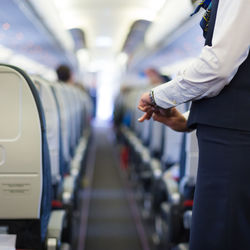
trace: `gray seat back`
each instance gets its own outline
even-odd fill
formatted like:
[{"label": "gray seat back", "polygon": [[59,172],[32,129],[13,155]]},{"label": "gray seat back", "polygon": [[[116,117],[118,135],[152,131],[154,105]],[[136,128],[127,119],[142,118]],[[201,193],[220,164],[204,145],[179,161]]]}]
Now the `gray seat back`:
[{"label": "gray seat back", "polygon": [[[181,145],[183,136],[183,133],[177,132],[168,127],[165,127],[164,142],[164,148],[163,152],[162,161],[164,164],[174,164],[179,162],[180,160]],[[177,106],[178,111],[182,113],[185,111],[185,104],[184,104]]]},{"label": "gray seat back", "polygon": [[37,76],[33,76],[32,78],[38,90],[41,101],[43,106],[46,124],[46,133],[49,151],[51,165],[51,169],[52,183],[54,184],[58,183],[61,179],[60,173],[59,154],[59,137],[60,133],[59,128],[60,128],[59,123],[59,117],[55,98],[52,92],[52,90],[49,82]]},{"label": "gray seat back", "polygon": [[151,130],[152,130],[150,138],[150,151],[152,155],[156,157],[160,157],[163,151],[164,131],[164,125],[161,123],[154,121],[151,118],[151,121],[153,121]]},{"label": "gray seat back", "polygon": [[68,166],[64,167],[67,169],[70,161],[71,160],[70,151],[70,131],[71,129],[70,124],[70,120],[69,122],[70,116],[69,111],[67,105],[68,104],[67,100],[65,96],[65,91],[63,86],[60,85],[62,84],[56,83],[55,83],[53,87],[59,106],[60,116],[61,121],[62,139],[63,157],[66,165]]},{"label": "gray seat back", "polygon": [[0,198],[1,202],[0,211],[0,219],[15,219],[40,218],[40,211],[42,192],[42,130],[40,122],[39,114],[36,103],[30,88],[23,76],[15,70],[6,66],[0,66],[0,111],[1,117],[0,128]]}]

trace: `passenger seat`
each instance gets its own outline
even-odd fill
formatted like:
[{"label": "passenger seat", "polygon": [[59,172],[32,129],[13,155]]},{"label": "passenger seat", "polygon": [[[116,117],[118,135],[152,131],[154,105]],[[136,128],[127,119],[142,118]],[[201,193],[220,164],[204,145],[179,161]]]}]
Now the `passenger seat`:
[{"label": "passenger seat", "polygon": [[48,242],[50,242],[50,249],[57,249],[60,244],[60,238],[64,215],[64,210],[51,212],[52,184],[49,154],[46,136],[46,130],[43,109],[36,88],[28,75],[23,71],[16,67],[8,65],[0,65],[0,111],[1,115],[0,132],[0,198],[1,202],[0,211],[0,225],[3,231],[7,234],[17,234],[16,248],[21,249],[44,249]]}]

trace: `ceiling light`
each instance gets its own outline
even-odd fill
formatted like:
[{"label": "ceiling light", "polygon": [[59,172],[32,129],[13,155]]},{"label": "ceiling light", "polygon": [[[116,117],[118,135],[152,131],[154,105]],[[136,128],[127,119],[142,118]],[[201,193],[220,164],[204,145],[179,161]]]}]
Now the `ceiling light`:
[{"label": "ceiling light", "polygon": [[128,55],[124,52],[123,52],[119,53],[119,55],[117,57],[118,62],[122,65],[126,64],[128,60]]},{"label": "ceiling light", "polygon": [[98,47],[108,47],[112,46],[113,42],[112,38],[107,36],[100,36],[96,38],[95,42],[95,46]]},{"label": "ceiling light", "polygon": [[89,52],[85,49],[81,49],[77,51],[77,54],[76,52],[77,58],[78,60],[81,65],[86,65],[88,64],[90,59]]}]

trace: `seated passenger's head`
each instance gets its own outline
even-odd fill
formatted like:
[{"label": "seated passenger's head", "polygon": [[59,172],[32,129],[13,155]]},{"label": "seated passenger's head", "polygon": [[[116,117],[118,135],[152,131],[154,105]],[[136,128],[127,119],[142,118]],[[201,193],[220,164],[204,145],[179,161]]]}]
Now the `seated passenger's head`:
[{"label": "seated passenger's head", "polygon": [[59,65],[56,70],[57,76],[59,81],[66,82],[71,82],[72,80],[72,75],[70,67],[66,65]]}]

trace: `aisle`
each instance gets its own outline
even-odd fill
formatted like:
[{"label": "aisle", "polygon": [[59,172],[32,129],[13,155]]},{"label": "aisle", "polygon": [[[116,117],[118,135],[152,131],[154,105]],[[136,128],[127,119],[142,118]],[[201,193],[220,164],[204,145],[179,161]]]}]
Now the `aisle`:
[{"label": "aisle", "polygon": [[89,204],[87,214],[85,210],[88,221],[86,229],[86,237],[83,241],[84,245],[83,249],[90,250],[137,250],[142,249],[141,244],[135,222],[131,212],[131,204],[128,203],[127,190],[124,190],[123,182],[119,170],[118,162],[115,156],[115,149],[111,139],[113,131],[109,128],[99,128],[94,128],[93,144],[89,153],[90,157],[94,157],[92,163],[93,178],[89,190]]}]

